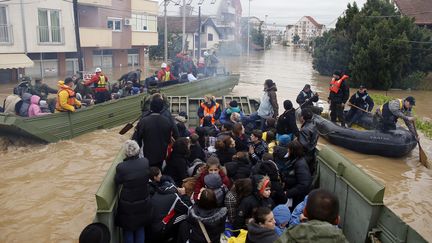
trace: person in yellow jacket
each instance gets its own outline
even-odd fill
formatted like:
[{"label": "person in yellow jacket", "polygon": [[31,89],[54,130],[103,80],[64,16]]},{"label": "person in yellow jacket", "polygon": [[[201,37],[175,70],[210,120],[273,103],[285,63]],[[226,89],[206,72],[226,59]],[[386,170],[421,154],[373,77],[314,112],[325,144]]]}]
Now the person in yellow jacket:
[{"label": "person in yellow jacket", "polygon": [[73,89],[74,83],[72,79],[73,78],[68,77],[63,81],[59,81],[58,83],[59,89],[57,93],[56,112],[65,112],[67,111],[74,112],[76,108],[82,107],[81,106],[81,104],[79,100],[75,97],[75,93]]}]

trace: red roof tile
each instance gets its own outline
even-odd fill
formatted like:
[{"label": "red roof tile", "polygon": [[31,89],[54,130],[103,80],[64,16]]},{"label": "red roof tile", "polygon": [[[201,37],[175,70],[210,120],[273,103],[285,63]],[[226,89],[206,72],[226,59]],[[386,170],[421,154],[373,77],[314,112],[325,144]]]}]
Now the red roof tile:
[{"label": "red roof tile", "polygon": [[396,5],[402,14],[410,17],[414,17],[415,19],[415,23],[418,24],[432,24],[432,1],[430,0],[395,0]]}]

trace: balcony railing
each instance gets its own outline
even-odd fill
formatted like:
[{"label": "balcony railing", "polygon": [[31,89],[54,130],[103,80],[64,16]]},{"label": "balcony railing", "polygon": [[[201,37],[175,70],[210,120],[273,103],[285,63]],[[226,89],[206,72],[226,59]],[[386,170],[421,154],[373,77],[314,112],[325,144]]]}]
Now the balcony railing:
[{"label": "balcony railing", "polygon": [[37,26],[38,42],[38,44],[55,44],[59,45],[64,44],[64,27],[54,26]]},{"label": "balcony railing", "polygon": [[12,25],[6,25],[2,24],[1,26],[0,24],[0,44],[13,44],[13,31]]}]

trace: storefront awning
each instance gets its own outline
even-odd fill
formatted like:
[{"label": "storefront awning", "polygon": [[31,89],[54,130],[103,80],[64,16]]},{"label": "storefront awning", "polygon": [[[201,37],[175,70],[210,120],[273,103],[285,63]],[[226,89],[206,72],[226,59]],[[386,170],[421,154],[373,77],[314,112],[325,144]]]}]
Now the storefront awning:
[{"label": "storefront awning", "polygon": [[20,53],[22,54],[0,54],[0,69],[22,68],[30,67],[32,67],[34,63],[33,62],[26,54]]}]

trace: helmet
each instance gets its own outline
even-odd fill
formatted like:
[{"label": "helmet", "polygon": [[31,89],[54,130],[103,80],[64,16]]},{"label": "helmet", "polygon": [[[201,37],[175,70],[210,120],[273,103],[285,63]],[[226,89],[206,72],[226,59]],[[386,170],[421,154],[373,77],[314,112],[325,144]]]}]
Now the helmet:
[{"label": "helmet", "polygon": [[95,69],[95,71],[96,73],[101,72],[101,67],[100,69],[99,67]]},{"label": "helmet", "polygon": [[167,64],[166,63],[162,63],[161,66],[161,68],[167,68]]},{"label": "helmet", "polygon": [[203,56],[209,56],[209,54],[206,50],[203,54],[205,55]]}]

